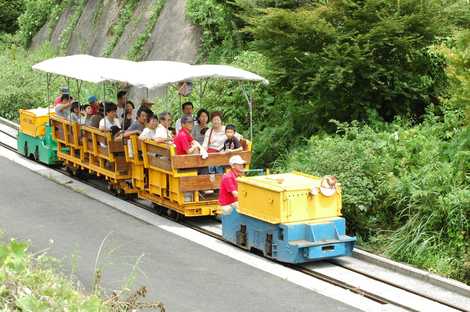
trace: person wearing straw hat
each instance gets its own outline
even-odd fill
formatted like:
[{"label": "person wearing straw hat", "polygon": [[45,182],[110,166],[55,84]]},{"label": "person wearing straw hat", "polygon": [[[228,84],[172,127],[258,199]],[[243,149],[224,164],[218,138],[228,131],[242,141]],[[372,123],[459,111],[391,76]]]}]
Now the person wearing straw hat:
[{"label": "person wearing straw hat", "polygon": [[219,203],[222,209],[223,215],[227,215],[231,213],[232,209],[236,209],[238,206],[238,187],[236,179],[243,174],[243,169],[246,162],[239,155],[235,155],[229,158],[229,163],[231,168],[228,172],[223,175],[221,182],[219,194]]}]

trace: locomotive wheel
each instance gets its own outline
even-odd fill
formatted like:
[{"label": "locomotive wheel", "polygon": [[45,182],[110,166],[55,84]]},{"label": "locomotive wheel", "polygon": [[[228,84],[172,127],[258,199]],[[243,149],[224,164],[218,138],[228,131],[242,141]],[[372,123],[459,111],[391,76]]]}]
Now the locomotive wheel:
[{"label": "locomotive wheel", "polygon": [[39,161],[39,147],[36,147],[34,153],[34,159],[37,161]]},{"label": "locomotive wheel", "polygon": [[113,193],[114,193],[114,188],[112,184],[113,183],[108,182],[110,183],[107,183],[106,188],[108,192]]},{"label": "locomotive wheel", "polygon": [[156,211],[158,215],[162,216],[165,215],[166,211],[166,208],[162,206],[155,204],[154,203],[153,207]]},{"label": "locomotive wheel", "polygon": [[174,220],[178,222],[181,221],[182,221],[183,217],[183,215],[181,213],[175,212]]},{"label": "locomotive wheel", "polygon": [[29,155],[28,144],[29,143],[25,142],[24,147],[24,156],[28,158],[29,158]]}]

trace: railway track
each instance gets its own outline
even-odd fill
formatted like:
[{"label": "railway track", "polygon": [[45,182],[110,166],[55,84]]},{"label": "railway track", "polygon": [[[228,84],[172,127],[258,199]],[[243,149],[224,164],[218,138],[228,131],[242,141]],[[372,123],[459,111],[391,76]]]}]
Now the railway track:
[{"label": "railway track", "polygon": [[[469,306],[465,302],[456,304],[450,299],[437,298],[425,293],[383,278],[378,277],[372,273],[365,272],[361,270],[353,268],[335,260],[330,260],[307,265],[293,265],[278,263],[284,266],[351,292],[355,293],[384,306],[386,311],[395,309],[403,311],[461,311],[466,312],[470,311],[470,296],[468,299]],[[205,219],[202,224],[194,220],[181,220],[177,221],[168,216],[164,215],[165,217],[201,233],[212,237],[219,240],[223,240],[221,233],[221,225],[214,220]],[[321,271],[327,271],[332,268],[340,268],[361,279],[377,284],[381,284],[383,287],[377,287],[376,291],[372,291],[353,282],[347,281],[339,276],[334,276]],[[105,183],[97,178],[90,177],[86,178],[79,178],[61,168],[51,168],[74,179],[105,192],[110,193]],[[14,129],[9,130],[2,126],[0,129],[0,146],[17,153],[16,147],[11,144],[16,138]],[[153,213],[157,213],[157,209],[149,203],[145,203],[139,200],[122,198],[125,200],[143,209],[145,209]],[[387,288],[392,290],[396,293],[406,295],[410,297],[421,304],[414,304],[409,302],[409,300],[401,300],[395,298],[403,298],[399,295],[393,298],[382,291]],[[10,143],[4,143],[7,139]]]}]

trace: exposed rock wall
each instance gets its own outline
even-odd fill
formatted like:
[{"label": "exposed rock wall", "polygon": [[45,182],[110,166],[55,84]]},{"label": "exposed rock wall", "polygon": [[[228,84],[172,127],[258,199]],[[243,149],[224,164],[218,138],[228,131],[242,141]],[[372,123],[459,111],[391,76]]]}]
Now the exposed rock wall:
[{"label": "exposed rock wall", "polygon": [[[196,61],[198,47],[200,40],[200,31],[188,22],[185,17],[186,0],[167,0],[161,12],[158,20],[149,38],[143,48],[143,60],[172,60],[192,63]],[[88,0],[83,10],[66,49],[66,54],[74,54],[83,53],[98,56],[102,56],[108,44],[112,38],[111,29],[113,25],[119,18],[120,11],[126,2],[121,0]],[[151,16],[155,0],[140,0],[130,20],[112,52],[111,57],[126,58],[129,50],[136,39],[144,30]],[[65,8],[52,32],[47,23],[42,28],[34,37],[32,41],[32,48],[38,47],[45,41],[50,40],[53,46],[60,47],[60,36],[66,27],[70,18],[74,13],[72,8]]]}]

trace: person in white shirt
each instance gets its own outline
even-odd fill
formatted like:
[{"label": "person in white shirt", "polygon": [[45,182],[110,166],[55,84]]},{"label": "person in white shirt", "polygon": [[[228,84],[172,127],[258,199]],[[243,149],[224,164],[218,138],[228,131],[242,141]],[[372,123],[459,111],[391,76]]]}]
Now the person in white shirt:
[{"label": "person in white shirt", "polygon": [[117,108],[115,104],[111,102],[107,102],[104,104],[105,114],[106,114],[104,118],[100,120],[99,125],[99,129],[105,131],[110,131],[112,126],[116,126],[121,129],[121,125],[116,112]]},{"label": "person in white shirt", "polygon": [[158,121],[156,116],[151,116],[148,123],[146,127],[139,136],[139,140],[154,139],[156,136],[156,129],[158,125]]},{"label": "person in white shirt", "polygon": [[[186,102],[182,104],[182,112],[183,116],[189,116],[193,117],[193,106],[192,102]],[[181,122],[181,118],[179,118],[176,122],[175,126],[176,130],[176,134],[177,133],[181,130],[182,127]]]},{"label": "person in white shirt", "polygon": [[156,134],[155,135],[154,140],[159,143],[166,143],[170,142],[173,138],[171,132],[167,129],[170,127],[171,123],[171,114],[168,112],[164,112],[159,114],[159,124],[156,130]]},{"label": "person in white shirt", "polygon": [[204,137],[203,147],[210,153],[214,153],[219,152],[223,149],[225,141],[227,140],[225,133],[225,127],[222,121],[222,114],[219,112],[212,112],[211,115],[211,119],[212,127],[208,129],[205,133],[205,139]]}]

